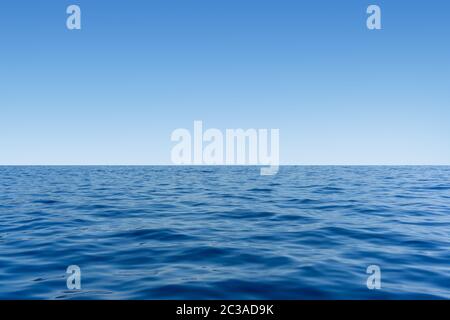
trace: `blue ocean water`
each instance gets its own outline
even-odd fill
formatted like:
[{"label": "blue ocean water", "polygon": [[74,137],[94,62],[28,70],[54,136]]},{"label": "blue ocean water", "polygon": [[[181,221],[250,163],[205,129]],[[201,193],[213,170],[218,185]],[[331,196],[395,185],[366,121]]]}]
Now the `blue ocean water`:
[{"label": "blue ocean water", "polygon": [[[0,298],[5,299],[336,299],[416,299],[450,298],[450,167],[397,167],[293,166],[281,167],[277,176],[259,176],[259,167],[106,167],[0,167]],[[66,267],[77,264],[81,269],[81,290],[68,290],[66,284]],[[369,290],[366,285],[368,265],[378,265],[381,269],[381,290]]]}]

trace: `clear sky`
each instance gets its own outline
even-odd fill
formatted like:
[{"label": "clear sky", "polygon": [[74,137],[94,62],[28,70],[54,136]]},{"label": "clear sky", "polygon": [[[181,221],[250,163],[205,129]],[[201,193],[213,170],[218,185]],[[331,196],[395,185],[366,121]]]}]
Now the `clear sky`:
[{"label": "clear sky", "polygon": [[[393,1],[331,0],[118,0],[76,0],[68,1],[2,0],[0,4],[0,164],[170,164],[171,132],[177,128],[192,129],[194,120],[203,120],[205,128],[280,128],[280,162],[286,164],[450,164],[450,2],[442,0],[397,0]],[[372,32],[366,28],[366,7],[375,3],[382,8],[382,30]],[[71,4],[80,5],[82,12],[82,30],[69,31],[66,27],[66,7]]]}]

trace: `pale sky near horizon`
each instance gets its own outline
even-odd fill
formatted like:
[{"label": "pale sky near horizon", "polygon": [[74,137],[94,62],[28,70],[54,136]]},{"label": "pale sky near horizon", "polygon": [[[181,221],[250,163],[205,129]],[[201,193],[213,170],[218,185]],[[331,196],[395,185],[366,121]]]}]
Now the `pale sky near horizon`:
[{"label": "pale sky near horizon", "polygon": [[[0,6],[0,164],[170,164],[171,132],[179,127],[193,130],[194,120],[202,120],[205,128],[231,129],[238,128],[280,128],[280,162],[287,164],[450,164],[450,2],[437,0],[398,1],[268,0],[196,0],[44,1],[4,0]],[[377,3],[382,9],[382,30],[369,31],[366,27],[366,7]],[[66,7],[71,4],[80,5],[82,12],[82,29],[70,31],[66,29]]]}]

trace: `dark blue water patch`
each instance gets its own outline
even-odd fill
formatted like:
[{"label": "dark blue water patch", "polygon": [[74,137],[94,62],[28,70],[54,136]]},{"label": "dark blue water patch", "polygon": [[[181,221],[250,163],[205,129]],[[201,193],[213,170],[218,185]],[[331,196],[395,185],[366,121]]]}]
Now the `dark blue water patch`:
[{"label": "dark blue water patch", "polygon": [[277,214],[276,216],[272,218],[272,220],[276,220],[282,223],[284,222],[286,223],[290,221],[295,221],[296,223],[300,223],[307,224],[319,222],[319,219],[314,218],[314,217],[302,215],[300,214]]},{"label": "dark blue water patch", "polygon": [[253,192],[260,193],[269,193],[274,190],[270,188],[252,188],[247,191]]},{"label": "dark blue water patch", "polygon": [[213,196],[218,196],[222,199],[226,199],[228,198],[240,200],[254,200],[255,198],[253,197],[240,195],[234,194],[223,194],[219,195],[218,193],[213,193],[211,192],[207,194]]},{"label": "dark blue water patch", "polygon": [[313,199],[290,199],[285,201],[285,202],[295,204],[316,204],[321,203],[321,200]]},{"label": "dark blue water patch", "polygon": [[131,241],[153,240],[164,241],[177,241],[186,240],[184,241],[196,239],[196,237],[190,235],[186,235],[175,231],[170,229],[154,228],[156,229],[133,229],[112,234],[108,235],[109,238],[127,239]]},{"label": "dark blue water patch", "polygon": [[219,216],[223,218],[244,219],[267,219],[271,218],[277,214],[275,212],[265,211],[256,211],[249,209],[236,209],[231,211],[226,211],[222,213],[217,214],[217,216]]},{"label": "dark blue water patch", "polygon": [[343,192],[344,189],[336,187],[326,186],[319,188],[315,191],[318,193],[323,194],[333,194]]},{"label": "dark blue water patch", "polygon": [[440,185],[431,186],[433,187],[429,187],[425,190],[450,190],[450,185],[448,184],[438,184]]},{"label": "dark blue water patch", "polygon": [[34,200],[33,203],[47,205],[52,205],[60,203],[60,201],[49,199],[37,199],[39,200]]},{"label": "dark blue water patch", "polygon": [[[0,298],[57,299],[304,299],[450,299],[450,250],[449,231],[450,221],[449,198],[450,167],[281,167],[277,176],[261,177],[257,167],[0,167]],[[67,266],[79,265],[82,271],[82,289],[75,292],[66,288]],[[371,264],[379,265],[382,271],[382,290],[369,290],[366,285],[367,276],[366,269]]]},{"label": "dark blue water patch", "polygon": [[208,204],[207,202],[189,201],[180,201],[179,200],[178,205],[184,205],[190,207],[199,207],[208,206]]}]

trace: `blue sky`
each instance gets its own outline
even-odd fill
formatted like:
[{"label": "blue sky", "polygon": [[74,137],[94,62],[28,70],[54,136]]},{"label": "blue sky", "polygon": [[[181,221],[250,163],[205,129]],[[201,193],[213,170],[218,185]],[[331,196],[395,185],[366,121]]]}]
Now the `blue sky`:
[{"label": "blue sky", "polygon": [[[192,128],[194,120],[203,120],[205,128],[280,128],[280,161],[285,164],[450,164],[450,2],[439,0],[358,1],[310,0],[197,0],[45,1],[3,0],[0,7],[0,164],[170,164],[170,133],[177,128]],[[366,7],[377,3],[382,9],[382,31],[369,31],[366,27]],[[78,4],[82,11],[82,30],[70,31],[66,28],[66,6]]]}]

